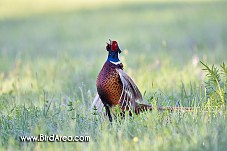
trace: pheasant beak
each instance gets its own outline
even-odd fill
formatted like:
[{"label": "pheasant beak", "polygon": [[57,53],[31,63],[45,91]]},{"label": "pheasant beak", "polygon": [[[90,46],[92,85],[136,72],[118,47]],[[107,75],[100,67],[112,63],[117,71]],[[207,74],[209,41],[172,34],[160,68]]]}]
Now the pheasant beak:
[{"label": "pheasant beak", "polygon": [[111,46],[112,44],[112,43],[111,39],[109,39],[110,43]]}]

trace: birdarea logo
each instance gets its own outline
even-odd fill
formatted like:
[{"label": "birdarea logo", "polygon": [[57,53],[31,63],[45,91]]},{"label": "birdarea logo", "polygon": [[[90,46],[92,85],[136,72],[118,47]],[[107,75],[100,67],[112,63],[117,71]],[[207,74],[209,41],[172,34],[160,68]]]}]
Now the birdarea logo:
[{"label": "birdarea logo", "polygon": [[90,140],[90,136],[63,136],[54,134],[50,135],[40,134],[36,136],[20,136],[19,138],[21,142],[89,142]]}]

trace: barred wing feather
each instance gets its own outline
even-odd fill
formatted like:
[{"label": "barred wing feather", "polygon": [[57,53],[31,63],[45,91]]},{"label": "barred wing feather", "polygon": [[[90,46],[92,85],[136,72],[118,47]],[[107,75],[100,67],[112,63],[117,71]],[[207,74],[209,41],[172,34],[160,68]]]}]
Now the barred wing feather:
[{"label": "barred wing feather", "polygon": [[125,107],[122,109],[127,110],[125,109],[130,109],[131,106],[134,111],[137,105],[137,101],[142,101],[142,97],[141,93],[136,85],[133,81],[123,70],[119,69],[117,69],[118,72],[123,86],[122,91],[122,92],[121,96],[119,100],[121,105],[121,107]]}]

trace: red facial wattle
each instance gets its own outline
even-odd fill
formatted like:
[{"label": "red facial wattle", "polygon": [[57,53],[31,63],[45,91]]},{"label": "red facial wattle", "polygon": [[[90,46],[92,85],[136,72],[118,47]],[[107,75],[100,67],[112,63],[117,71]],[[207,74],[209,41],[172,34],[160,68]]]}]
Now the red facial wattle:
[{"label": "red facial wattle", "polygon": [[116,41],[112,41],[111,48],[112,51],[114,51],[118,50],[118,45]]}]

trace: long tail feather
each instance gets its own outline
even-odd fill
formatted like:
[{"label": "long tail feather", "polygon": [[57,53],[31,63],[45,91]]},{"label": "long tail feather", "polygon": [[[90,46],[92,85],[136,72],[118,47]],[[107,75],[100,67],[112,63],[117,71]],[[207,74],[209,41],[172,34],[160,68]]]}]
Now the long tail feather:
[{"label": "long tail feather", "polygon": [[152,110],[152,106],[151,105],[141,104],[137,104],[135,109],[135,113],[138,114],[142,113],[140,112],[148,111]]},{"label": "long tail feather", "polygon": [[158,110],[161,111],[166,111],[164,110],[173,111],[192,111],[196,108],[192,107],[158,107]]},{"label": "long tail feather", "polygon": [[151,111],[155,109],[157,109],[159,111],[192,111],[196,108],[192,107],[159,107],[155,108],[150,105],[142,104],[137,104],[136,108],[135,109],[135,113],[138,114],[145,111]]}]

